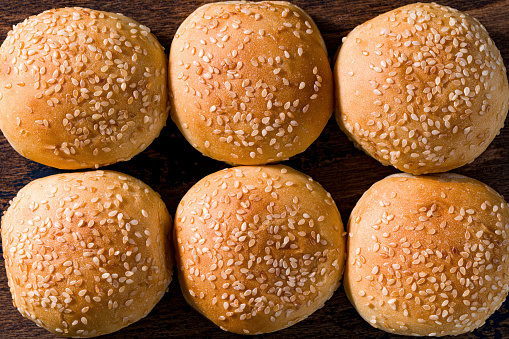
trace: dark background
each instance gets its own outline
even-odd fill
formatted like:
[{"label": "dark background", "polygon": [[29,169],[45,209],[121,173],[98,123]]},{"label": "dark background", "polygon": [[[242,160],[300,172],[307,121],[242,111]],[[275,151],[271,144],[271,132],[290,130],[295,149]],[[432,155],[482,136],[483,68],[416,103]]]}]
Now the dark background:
[{"label": "dark background", "polygon": [[[311,176],[333,195],[345,224],[352,209],[359,198],[374,182],[396,172],[393,168],[385,167],[353,147],[338,127],[332,118],[319,139],[305,152],[284,163]],[[181,198],[191,186],[205,176],[228,165],[205,157],[189,145],[169,119],[168,124],[150,147],[130,161],[103,168],[127,173],[144,181],[160,194],[173,215]],[[51,8],[77,6],[122,13],[149,27],[168,52],[175,32],[182,21],[199,6],[209,1],[157,1],[153,0],[107,1],[44,1],[0,0],[0,42],[12,26],[30,16]],[[147,317],[107,338],[145,338],[193,336],[223,338],[237,336],[221,330],[185,304],[176,279],[170,285],[169,292]],[[356,26],[382,13],[414,1],[341,0],[294,0],[293,2],[311,15],[321,31],[328,48],[330,57],[334,55],[341,42],[341,38]],[[319,310],[307,319],[285,330],[264,336],[278,338],[303,337],[329,337],[390,338],[390,334],[375,329],[361,319],[349,302],[341,287],[333,297]],[[5,211],[18,190],[34,179],[58,173],[62,171],[27,160],[14,151],[0,132],[0,211]],[[487,150],[474,162],[454,171],[485,182],[509,199],[509,126],[504,128]],[[466,12],[481,20],[500,49],[504,60],[509,63],[509,0],[489,1],[441,1],[440,3]],[[12,305],[6,277],[3,258],[0,258],[0,338],[56,338],[52,334],[36,326],[32,321],[24,319]],[[509,300],[479,330],[456,338],[498,338],[509,337]]]}]

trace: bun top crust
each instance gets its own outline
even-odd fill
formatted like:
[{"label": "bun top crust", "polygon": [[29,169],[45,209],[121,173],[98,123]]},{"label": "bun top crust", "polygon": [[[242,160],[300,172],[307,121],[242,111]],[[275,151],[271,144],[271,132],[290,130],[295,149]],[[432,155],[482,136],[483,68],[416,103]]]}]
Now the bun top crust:
[{"label": "bun top crust", "polygon": [[175,232],[176,252],[180,285],[187,302],[224,330],[242,334],[255,334],[273,332],[292,325],[306,318],[328,300],[339,285],[343,270],[345,247],[344,231],[339,212],[330,195],[317,183],[302,173],[285,166],[247,166],[226,169],[209,175],[193,186],[183,198],[178,207],[175,219]]},{"label": "bun top crust", "polygon": [[146,148],[159,133],[167,118],[167,61],[162,47],[148,28],[123,15],[80,8],[62,8],[49,10],[27,19],[13,28],[0,48],[0,127],[11,145],[23,156],[49,166],[68,169],[97,167],[129,159]]},{"label": "bun top crust", "polygon": [[20,190],[3,217],[1,232],[6,271],[14,305],[23,316],[52,332],[62,336],[91,337],[114,332],[146,316],[161,298],[171,280],[174,258],[171,241],[171,218],[163,202],[156,192],[139,180],[121,173],[109,171],[86,172],[59,174],[35,180]]},{"label": "bun top crust", "polygon": [[416,177],[407,174],[388,177],[374,184],[362,197],[353,210],[349,221],[348,260],[345,271],[344,284],[348,296],[362,317],[373,326],[389,332],[405,335],[455,335],[471,331],[484,324],[488,317],[505,301],[509,288],[509,265],[507,233],[509,229],[509,207],[502,197],[485,184],[464,176],[447,174]]},{"label": "bun top crust", "polygon": [[339,52],[334,71],[337,88],[337,121],[346,134],[370,155],[386,165],[392,165],[402,171],[417,174],[449,171],[472,161],[484,151],[501,129],[507,114],[509,93],[506,69],[499,51],[486,30],[477,20],[466,14],[451,8],[433,4],[415,3],[383,14],[357,27],[348,35]]},{"label": "bun top crust", "polygon": [[173,41],[170,53],[170,99],[172,106],[172,118],[188,141],[203,154],[212,158],[234,164],[253,165],[280,161],[304,151],[321,133],[332,113],[333,103],[332,74],[321,34],[311,18],[301,9],[289,3],[280,1],[265,1],[261,2],[223,2],[204,5],[191,14],[180,26]]}]

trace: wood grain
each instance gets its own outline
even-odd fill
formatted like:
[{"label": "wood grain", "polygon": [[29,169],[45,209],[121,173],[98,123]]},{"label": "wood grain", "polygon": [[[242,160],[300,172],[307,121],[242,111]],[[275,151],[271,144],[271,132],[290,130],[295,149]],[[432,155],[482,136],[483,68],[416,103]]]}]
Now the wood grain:
[{"label": "wood grain", "polygon": [[[285,163],[310,175],[327,189],[336,201],[345,223],[351,210],[364,191],[376,181],[396,171],[380,164],[353,147],[332,119],[319,139],[305,152]],[[170,120],[168,125],[150,147],[131,161],[106,167],[138,177],[160,193],[172,215],[181,198],[192,185],[206,175],[228,166],[204,157],[190,146]],[[10,28],[27,17],[47,9],[72,5],[123,13],[151,28],[167,51],[177,27],[195,8],[209,1],[159,1],[155,0],[107,1],[40,1],[12,0],[0,2],[0,42],[4,39]],[[173,281],[168,292],[163,299],[146,318],[106,338],[148,338],[193,336],[223,338],[236,336],[222,331],[189,307],[181,295],[177,281]],[[341,44],[341,38],[357,25],[377,15],[413,1],[341,0],[293,0],[314,18],[324,37],[331,57]],[[375,329],[361,319],[353,308],[340,288],[326,305],[306,320],[288,329],[262,337],[284,338],[291,337],[351,337],[390,338],[389,334]],[[0,132],[0,210],[4,211],[19,189],[34,179],[62,172],[25,159],[16,153]],[[472,163],[454,171],[483,181],[509,199],[509,127],[505,127],[485,153]],[[441,3],[470,13],[483,23],[500,49],[505,60],[509,61],[509,0],[486,1],[442,1]],[[0,338],[55,338],[55,336],[22,317],[12,305],[6,277],[3,259],[0,260]],[[509,337],[509,302],[506,302],[496,314],[492,316],[482,328],[458,338],[498,338]]]}]

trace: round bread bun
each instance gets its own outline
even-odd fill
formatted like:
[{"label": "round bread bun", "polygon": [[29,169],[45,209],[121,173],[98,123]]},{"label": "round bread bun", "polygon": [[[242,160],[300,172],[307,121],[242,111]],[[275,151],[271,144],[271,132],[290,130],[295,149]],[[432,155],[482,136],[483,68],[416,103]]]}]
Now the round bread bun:
[{"label": "round bread bun", "polygon": [[507,231],[509,227],[509,207],[502,197],[485,184],[470,178],[454,174],[446,174],[419,177],[408,174],[395,174],[375,183],[360,199],[351,214],[348,227],[349,234],[344,285],[348,297],[361,316],[373,326],[388,332],[404,335],[438,336],[455,335],[471,331],[481,326],[503,304],[509,289],[509,265]]},{"label": "round bread bun", "polygon": [[49,10],[27,19],[13,28],[0,48],[0,128],[14,149],[27,158],[46,165],[64,169],[95,168],[121,161],[126,161],[145,149],[159,134],[168,117],[166,58],[163,48],[148,28],[123,15],[80,8],[64,8]]},{"label": "round bread bun", "polygon": [[332,74],[324,42],[318,29],[311,18],[301,9],[287,2],[279,1],[245,2],[234,1],[207,4],[197,9],[180,26],[172,43],[169,60],[169,76],[171,117],[190,144],[206,156],[232,164],[257,165],[281,161],[306,150],[319,136],[332,114],[333,108],[333,89]]},{"label": "round bread bun", "polygon": [[341,128],[355,144],[384,165],[392,165],[402,171],[415,174],[443,172],[462,166],[472,161],[485,150],[503,126],[508,110],[509,91],[506,69],[499,51],[486,30],[477,20],[466,14],[451,8],[433,4],[416,3],[399,8],[381,15],[355,28],[346,38],[339,52],[334,71],[337,100],[336,118]]},{"label": "round bread bun", "polygon": [[225,169],[205,177],[190,189],[179,204],[175,219],[174,237],[179,281],[184,296],[188,303],[203,315],[226,331],[251,335],[276,331],[290,326],[306,318],[325,303],[339,286],[343,271],[345,254],[345,234],[339,212],[331,196],[320,185],[304,174],[285,166],[247,166]]},{"label": "round bread bun", "polygon": [[146,316],[163,296],[171,280],[174,255],[171,240],[171,218],[161,198],[148,186],[139,180],[121,173],[109,171],[59,174],[35,180],[20,190],[3,217],[1,230],[3,250],[8,281],[14,305],[24,317],[32,320],[38,325],[60,336],[75,337],[92,337],[114,332]]}]

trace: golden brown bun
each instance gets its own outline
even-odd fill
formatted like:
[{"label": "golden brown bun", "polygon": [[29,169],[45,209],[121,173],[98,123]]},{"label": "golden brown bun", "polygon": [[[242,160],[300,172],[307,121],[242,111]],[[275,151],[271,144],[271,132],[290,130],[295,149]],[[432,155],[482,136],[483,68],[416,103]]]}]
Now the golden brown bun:
[{"label": "golden brown bun", "polygon": [[309,177],[286,166],[248,166],[225,169],[207,176],[192,187],[180,202],[175,219],[174,236],[180,286],[188,303],[224,330],[242,334],[255,334],[273,332],[290,326],[304,319],[322,306],[332,295],[339,285],[343,270],[345,254],[344,230],[339,212],[329,193]]},{"label": "golden brown bun", "polygon": [[121,173],[109,171],[93,171],[53,175],[33,181],[19,191],[2,219],[1,235],[7,275],[14,305],[24,317],[31,319],[38,325],[58,335],[78,337],[91,337],[114,332],[146,316],[161,298],[170,282],[173,268],[173,252],[171,244],[171,218],[160,196],[141,181]]},{"label": "golden brown bun", "polygon": [[464,165],[472,161],[485,150],[503,126],[508,107],[509,91],[506,69],[499,51],[483,26],[475,19],[466,14],[453,9],[435,4],[418,3],[405,6],[383,14],[357,27],[348,35],[339,52],[334,71],[337,103],[336,118],[341,128],[356,145],[385,165],[392,165],[402,171],[417,174],[444,172]]},{"label": "golden brown bun", "polygon": [[128,160],[146,148],[159,134],[168,117],[166,59],[162,46],[146,27],[123,15],[80,8],[64,8],[50,10],[29,18],[14,27],[0,48],[0,128],[14,149],[27,158],[49,166],[68,169],[91,168]]},{"label": "golden brown bun", "polygon": [[362,317],[375,327],[395,334],[436,336],[455,335],[471,331],[482,325],[503,304],[509,289],[509,265],[507,231],[509,227],[509,207],[502,197],[485,184],[470,178],[453,174],[417,177],[407,174],[396,174],[388,177],[374,184],[361,198],[352,212],[348,228],[349,234],[344,284],[348,297]]},{"label": "golden brown bun", "polygon": [[234,164],[255,165],[280,161],[302,152],[317,139],[332,114],[333,106],[332,74],[321,34],[311,18],[301,9],[287,2],[280,1],[242,2],[209,3],[199,8],[182,23],[176,34],[171,47],[169,67],[170,101],[172,105],[172,118],[188,141],[198,150],[208,157]]}]

